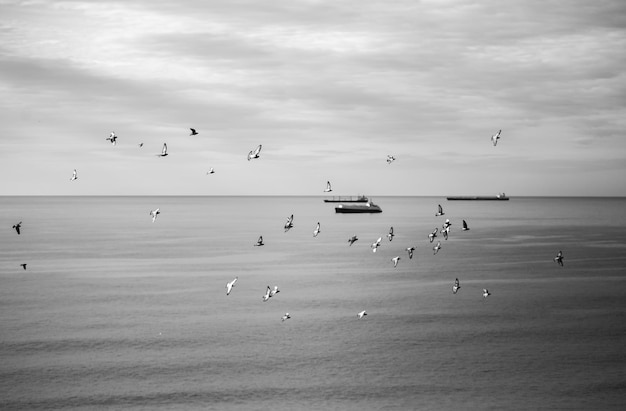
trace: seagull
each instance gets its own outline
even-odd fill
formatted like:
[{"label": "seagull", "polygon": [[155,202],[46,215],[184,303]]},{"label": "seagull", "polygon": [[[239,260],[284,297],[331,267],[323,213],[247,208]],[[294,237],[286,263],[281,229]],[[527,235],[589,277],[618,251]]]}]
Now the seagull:
[{"label": "seagull", "polygon": [[226,294],[227,296],[231,293],[232,289],[237,281],[238,277],[235,277],[232,281],[227,283],[226,286]]},{"label": "seagull", "polygon": [[274,288],[270,290],[270,295],[268,296],[272,297],[281,291],[278,288],[278,286],[274,286]]},{"label": "seagull", "polygon": [[439,241],[435,247],[433,247],[434,253],[435,254],[439,253],[438,252],[441,248],[441,244]]},{"label": "seagull", "polygon": [[437,216],[441,216],[445,214],[443,211],[442,207],[439,203],[438,208],[438,212],[434,215]]},{"label": "seagull", "polygon": [[491,294],[488,289],[483,289],[483,297],[486,298],[490,295],[491,295]]},{"label": "seagull", "polygon": [[415,247],[410,247],[406,248],[406,250],[408,253],[410,259],[414,258],[413,257],[413,253],[415,249]]},{"label": "seagull", "polygon": [[357,237],[356,235],[353,236],[348,239],[348,241],[350,246],[359,239]]},{"label": "seagull", "polygon": [[190,136],[191,136],[199,134],[194,128],[190,128],[191,134],[190,132]]},{"label": "seagull", "polygon": [[392,155],[387,155],[387,160],[386,160],[388,164],[390,164],[397,159]]},{"label": "seagull", "polygon": [[293,214],[289,217],[288,217],[287,221],[284,226],[284,228],[285,232],[289,231],[292,227],[293,229]]},{"label": "seagull", "polygon": [[366,310],[362,311],[358,313],[357,314],[358,319],[362,319],[363,317],[367,315],[366,311],[364,311]]},{"label": "seagull", "polygon": [[457,279],[456,277],[455,282],[452,288],[453,293],[456,294],[457,292],[461,287],[459,283],[458,277]]},{"label": "seagull", "polygon": [[159,208],[155,209],[157,210],[153,210],[149,213],[152,217],[152,222],[155,222],[157,215],[161,214],[160,213]]},{"label": "seagull", "polygon": [[390,227],[389,232],[387,236],[390,242],[391,240],[392,242],[392,240],[394,236],[394,232],[393,227]]},{"label": "seagull", "polygon": [[261,150],[262,146],[263,145],[259,145],[255,150],[249,152],[247,159],[249,161],[254,158],[259,158],[259,154]]},{"label": "seagull", "polygon": [[469,228],[465,220],[463,220],[463,224],[462,231],[466,231],[470,229]]},{"label": "seagull", "polygon": [[77,178],[77,171],[78,170],[74,169],[73,174],[70,180],[71,181],[77,180],[78,176]]},{"label": "seagull", "polygon": [[157,156],[163,157],[168,155],[167,150],[167,146],[165,142],[162,149],[162,151],[161,153],[156,155]]},{"label": "seagull", "polygon": [[261,236],[260,235],[259,239],[258,239],[256,244],[253,245],[255,246],[262,246],[264,245],[263,241],[263,237]]},{"label": "seagull", "polygon": [[271,296],[271,290],[269,286],[269,284],[266,289],[266,293],[263,296],[263,302],[266,302]]},{"label": "seagull", "polygon": [[331,192],[332,190],[330,181],[327,181],[327,185],[325,190],[324,188],[324,192]]},{"label": "seagull", "polygon": [[376,252],[378,245],[379,247],[382,240],[382,237],[378,237],[380,238],[375,242],[371,244],[372,251],[375,252]]},{"label": "seagull", "polygon": [[20,266],[24,269],[25,271],[26,269],[27,264],[25,263],[20,264]]},{"label": "seagull", "polygon": [[563,266],[563,258],[562,251],[559,251],[557,255],[554,259],[554,261],[558,263],[561,266]]},{"label": "seagull", "polygon": [[438,228],[435,228],[432,233],[429,234],[428,237],[431,243],[433,242],[434,238],[438,237],[437,236]]},{"label": "seagull", "polygon": [[116,145],[117,136],[116,135],[114,132],[111,132],[110,135],[106,140],[108,140],[113,144],[111,145]]},{"label": "seagull", "polygon": [[443,225],[443,228],[446,229],[450,227],[451,225],[449,218],[448,220],[447,218]]},{"label": "seagull", "polygon": [[496,134],[491,137],[492,143],[493,141],[493,146],[496,146],[497,144],[497,142],[500,138],[501,130],[499,130]]},{"label": "seagull", "polygon": [[142,145],[145,143],[141,142],[143,143],[139,143],[138,145],[140,148],[144,146]]},{"label": "seagull", "polygon": [[394,264],[394,268],[397,267],[398,261],[401,259],[400,256],[397,256],[391,259]]},{"label": "seagull", "polygon": [[316,228],[313,233],[313,236],[316,237],[320,232],[320,224],[318,221]]},{"label": "seagull", "polygon": [[20,222],[14,225],[13,226],[12,228],[14,228],[19,236],[20,233],[20,230],[22,222],[21,220]]},{"label": "seagull", "polygon": [[445,227],[447,228],[442,228],[441,232],[443,235],[445,240],[449,239],[448,238],[449,231],[449,227]]},{"label": "seagull", "polygon": [[207,175],[215,173],[214,169],[212,166],[209,171],[208,170]]},{"label": "seagull", "polygon": [[281,319],[284,323],[284,321],[291,318],[291,317],[289,313],[285,313],[281,318]]}]

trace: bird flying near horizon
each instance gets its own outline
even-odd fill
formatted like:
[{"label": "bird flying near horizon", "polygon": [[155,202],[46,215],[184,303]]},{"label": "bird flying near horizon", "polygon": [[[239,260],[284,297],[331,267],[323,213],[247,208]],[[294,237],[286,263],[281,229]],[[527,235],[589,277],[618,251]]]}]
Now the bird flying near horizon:
[{"label": "bird flying near horizon", "polygon": [[259,158],[260,152],[262,148],[262,145],[260,145],[254,150],[249,152],[247,158],[249,162],[252,158],[253,159]]}]

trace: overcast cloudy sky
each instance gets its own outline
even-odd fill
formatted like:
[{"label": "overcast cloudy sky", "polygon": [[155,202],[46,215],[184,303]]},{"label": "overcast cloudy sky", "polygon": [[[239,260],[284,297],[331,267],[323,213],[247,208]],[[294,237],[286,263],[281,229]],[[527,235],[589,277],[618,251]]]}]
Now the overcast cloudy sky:
[{"label": "overcast cloudy sky", "polygon": [[[312,0],[22,1],[0,0],[0,121],[0,194],[85,195],[227,195],[268,194],[322,195],[327,179],[333,183],[333,194],[410,195],[496,194],[503,191],[510,195],[626,195],[626,3],[622,0],[470,0],[370,0],[318,1]],[[262,144],[261,158],[247,162],[247,152]],[[501,128],[503,135],[495,148],[489,138]],[[116,147],[105,140],[112,130],[119,136]],[[167,158],[156,157],[165,141],[170,149]],[[385,160],[389,153],[398,159],[389,166]],[[70,182],[73,169],[78,169],[79,180]],[[189,136],[189,127],[197,128],[199,135]],[[213,166],[216,174],[205,174]]]}]

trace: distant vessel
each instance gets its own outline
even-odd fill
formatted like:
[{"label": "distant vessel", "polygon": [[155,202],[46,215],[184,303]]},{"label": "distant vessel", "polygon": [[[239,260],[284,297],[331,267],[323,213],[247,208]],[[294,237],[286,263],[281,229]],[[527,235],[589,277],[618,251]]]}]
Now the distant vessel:
[{"label": "distant vessel", "polygon": [[324,202],[329,203],[366,203],[370,200],[364,195],[360,195],[355,197],[353,196],[334,196],[330,199],[324,199]]},{"label": "distant vessel", "polygon": [[510,199],[504,194],[506,193],[502,193],[495,196],[453,196],[447,197],[447,200],[488,200],[503,201],[507,201]]},{"label": "distant vessel", "polygon": [[370,201],[362,204],[339,204],[335,209],[335,213],[381,213],[382,209],[377,205]]}]

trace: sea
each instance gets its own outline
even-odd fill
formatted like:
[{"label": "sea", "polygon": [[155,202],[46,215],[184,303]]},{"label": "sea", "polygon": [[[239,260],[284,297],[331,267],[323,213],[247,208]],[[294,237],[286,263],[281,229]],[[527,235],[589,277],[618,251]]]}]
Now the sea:
[{"label": "sea", "polygon": [[[80,197],[0,196],[0,410],[549,410],[623,410],[626,403],[626,198],[511,197],[510,201],[447,201],[445,197],[378,197],[371,199],[384,210],[379,214],[339,214],[321,197],[168,197]],[[427,235],[448,219],[452,225],[447,239],[440,235],[431,243]],[[281,290],[265,303],[262,298],[268,286]],[[226,282],[238,279],[230,295],[226,295]],[[284,223],[293,214],[293,228],[285,232]],[[562,267],[553,260],[560,250],[564,255]],[[148,212],[157,208],[161,211],[154,222]],[[456,294],[451,291],[456,278],[461,287]],[[371,245],[380,237],[381,243],[374,253]],[[350,246],[348,239],[356,234],[359,240]],[[20,235],[11,227],[21,221]],[[445,215],[435,217],[439,203]],[[442,247],[436,254],[432,248],[438,241]],[[253,246],[262,235],[264,246]],[[471,229],[461,231],[463,219]],[[312,235],[318,221],[321,233]],[[405,250],[415,246],[413,258]]]}]

